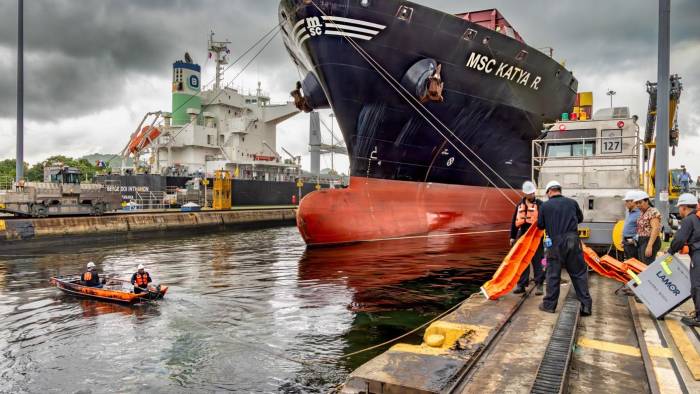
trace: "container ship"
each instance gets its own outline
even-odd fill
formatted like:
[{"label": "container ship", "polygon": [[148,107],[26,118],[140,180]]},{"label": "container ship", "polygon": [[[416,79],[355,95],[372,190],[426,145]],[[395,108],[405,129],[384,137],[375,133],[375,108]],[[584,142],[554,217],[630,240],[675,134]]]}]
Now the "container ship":
[{"label": "container ship", "polygon": [[300,203],[297,222],[301,235],[309,245],[346,243],[460,231],[473,228],[507,228],[520,185],[530,177],[531,141],[539,136],[544,122],[553,121],[573,107],[578,84],[572,73],[551,57],[527,45],[510,23],[495,9],[453,15],[410,2],[390,0],[282,0],[279,9],[284,44],[303,77],[293,94],[297,107],[305,111],[332,107],[349,151],[351,176],[348,188],[316,191],[306,196]]}]

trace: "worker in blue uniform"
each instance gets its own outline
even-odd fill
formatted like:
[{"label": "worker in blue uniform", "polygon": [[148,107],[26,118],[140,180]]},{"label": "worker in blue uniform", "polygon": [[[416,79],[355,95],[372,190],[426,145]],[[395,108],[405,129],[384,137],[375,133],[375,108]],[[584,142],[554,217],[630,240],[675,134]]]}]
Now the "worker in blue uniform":
[{"label": "worker in blue uniform", "polygon": [[627,212],[627,217],[625,218],[623,230],[623,242],[622,246],[625,254],[625,259],[629,259],[634,258],[639,260],[637,230],[637,221],[641,213],[641,212],[634,200],[640,195],[640,191],[634,190],[627,192],[623,199],[624,201]]},{"label": "worker in blue uniform", "polygon": [[[526,233],[533,224],[537,225],[539,210],[543,202],[535,197],[536,186],[532,181],[527,181],[522,185],[523,198],[516,207],[512,218],[510,236],[510,246],[512,247],[516,240]],[[541,242],[532,260],[521,276],[513,292],[516,294],[524,293],[530,279],[531,266],[534,273],[535,291],[535,295],[542,295],[545,272],[542,262],[544,251],[542,243]]]},{"label": "worker in blue uniform", "polygon": [[680,223],[680,227],[672,241],[668,251],[669,254],[676,254],[687,246],[688,252],[691,258],[690,268],[691,298],[693,299],[695,311],[694,316],[687,316],[682,318],[681,321],[688,326],[700,327],[700,213],[698,213],[698,199],[695,195],[688,193],[680,195],[677,204],[679,213],[683,219]]},{"label": "worker in blue uniform", "polygon": [[581,316],[589,316],[592,312],[592,299],[589,293],[587,267],[584,261],[582,247],[578,234],[578,224],[583,221],[583,214],[578,204],[575,200],[562,196],[562,188],[560,183],[556,181],[550,181],[545,188],[548,199],[541,207],[538,219],[538,228],[546,230],[545,246],[547,258],[546,281],[546,294],[538,309],[548,312],[555,313],[559,297],[562,265],[566,268],[577,296],[581,304]]}]

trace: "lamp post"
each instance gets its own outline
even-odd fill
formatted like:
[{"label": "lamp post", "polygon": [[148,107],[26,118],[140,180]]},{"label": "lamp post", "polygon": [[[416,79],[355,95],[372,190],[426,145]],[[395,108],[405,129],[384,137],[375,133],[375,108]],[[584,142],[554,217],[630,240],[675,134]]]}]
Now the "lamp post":
[{"label": "lamp post", "polygon": [[617,92],[609,89],[608,90],[606,93],[606,95],[610,96],[610,108],[613,108],[613,97],[616,93]]}]

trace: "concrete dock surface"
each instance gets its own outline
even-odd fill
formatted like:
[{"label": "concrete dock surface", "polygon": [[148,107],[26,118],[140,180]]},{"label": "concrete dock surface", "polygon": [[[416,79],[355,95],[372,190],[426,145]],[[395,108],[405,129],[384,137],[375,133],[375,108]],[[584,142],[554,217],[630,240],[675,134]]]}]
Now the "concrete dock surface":
[{"label": "concrete dock surface", "polygon": [[560,382],[551,378],[545,358],[550,357],[546,352],[563,309],[565,299],[570,290],[574,298],[570,283],[564,273],[559,305],[555,314],[543,312],[538,309],[542,297],[535,295],[533,289],[523,295],[509,294],[494,302],[474,294],[450,314],[434,322],[426,329],[422,345],[396,344],[387,351],[361,366],[351,374],[341,391],[347,393],[518,393],[541,392],[542,382],[535,386],[535,379],[553,379],[551,385],[545,392],[594,393],[700,393],[700,330],[685,325],[679,320],[693,309],[692,301],[688,301],[659,321],[640,303],[620,290],[622,284],[590,272],[589,284],[594,303],[592,316],[576,316],[577,322]]}]

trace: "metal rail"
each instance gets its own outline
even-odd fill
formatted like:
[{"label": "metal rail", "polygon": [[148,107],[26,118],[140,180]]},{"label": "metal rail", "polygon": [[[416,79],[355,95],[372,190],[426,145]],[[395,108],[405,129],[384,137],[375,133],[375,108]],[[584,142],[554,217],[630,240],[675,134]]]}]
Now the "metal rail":
[{"label": "metal rail", "polygon": [[[179,210],[145,210],[127,211],[109,212],[102,215],[99,217],[120,216],[147,214],[172,214],[195,213],[207,213],[228,212],[251,211],[260,211],[284,209],[296,209],[297,206],[291,205],[287,206],[253,207],[254,208],[241,207],[237,207],[230,209],[216,210],[212,209],[208,209],[196,212],[183,212]],[[0,215],[0,220],[6,221],[13,220],[29,219],[34,220],[40,220],[60,218],[94,217],[95,216],[83,215],[64,215],[52,216],[45,218],[38,218],[27,216],[6,216]]]}]

